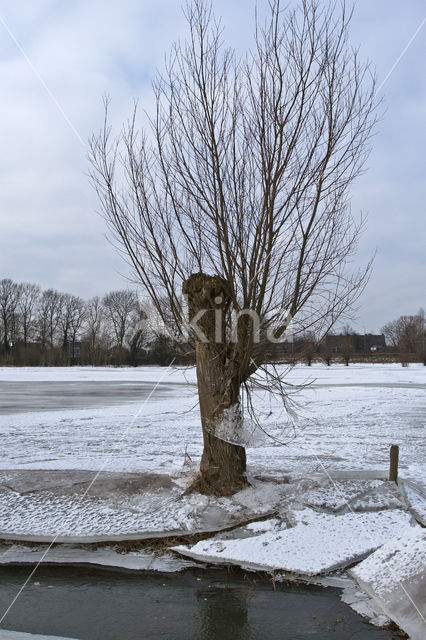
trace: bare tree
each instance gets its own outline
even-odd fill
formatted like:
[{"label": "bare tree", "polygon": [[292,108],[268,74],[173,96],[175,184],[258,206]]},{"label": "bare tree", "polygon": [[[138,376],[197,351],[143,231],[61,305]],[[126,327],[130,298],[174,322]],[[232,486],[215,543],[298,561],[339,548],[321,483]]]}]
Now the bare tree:
[{"label": "bare tree", "polygon": [[148,327],[148,314],[145,305],[138,302],[137,306],[134,311],[132,317],[132,328],[128,335],[129,355],[129,363],[133,366],[137,366],[139,357],[144,346],[146,345],[149,338],[150,331]]},{"label": "bare tree", "polygon": [[387,344],[398,350],[403,361],[407,361],[410,355],[415,355],[424,361],[426,356],[425,341],[425,319],[424,310],[421,308],[417,314],[409,316],[405,315],[386,324],[381,330],[385,337]]},{"label": "bare tree", "polygon": [[68,352],[69,336],[71,324],[71,319],[73,311],[73,296],[70,294],[64,293],[61,294],[60,309],[58,321],[59,328],[61,333],[61,346],[64,353]]},{"label": "bare tree", "polygon": [[342,338],[342,342],[341,351],[345,366],[349,366],[350,361],[353,356],[355,349],[355,336],[349,333],[345,333]]},{"label": "bare tree", "polygon": [[397,347],[400,339],[400,324],[398,320],[395,320],[388,323],[381,328],[381,331],[385,337],[387,345],[393,347]]},{"label": "bare tree", "polygon": [[418,330],[417,349],[417,353],[420,359],[424,366],[426,366],[426,325],[425,312],[423,308],[420,308],[417,314],[418,320]]},{"label": "bare tree", "polygon": [[21,287],[10,279],[2,279],[0,282],[0,318],[2,335],[1,350],[6,353],[10,353],[12,336],[16,318],[15,317],[21,293]]},{"label": "bare tree", "polygon": [[136,293],[130,290],[118,290],[105,295],[102,302],[105,310],[105,314],[110,323],[116,346],[118,347],[120,365],[123,364],[125,340],[130,331],[133,335],[139,312],[139,306]]},{"label": "bare tree", "polygon": [[90,361],[92,365],[97,364],[100,359],[100,355],[102,348],[102,344],[105,343],[105,310],[101,300],[97,295],[86,302],[85,324],[85,330],[84,334],[87,342]]},{"label": "bare tree", "polygon": [[86,306],[84,300],[80,297],[69,294],[62,294],[61,307],[59,321],[62,334],[62,350],[67,353],[67,358],[69,353],[69,357],[74,359],[74,348],[77,337],[81,329],[86,316]]},{"label": "bare tree", "polygon": [[310,367],[317,351],[318,347],[316,338],[315,333],[311,331],[306,331],[301,337],[302,349],[302,353],[307,363]]},{"label": "bare tree", "polygon": [[[296,9],[281,10],[279,0],[272,0],[270,18],[264,26],[257,24],[255,49],[240,59],[222,44],[222,30],[204,0],[196,0],[185,9],[189,27],[187,42],[174,44],[165,73],[155,83],[156,110],[145,132],[139,131],[137,108],[119,136],[113,138],[106,110],[103,130],[91,140],[92,177],[109,230],[165,322],[163,298],[168,299],[167,312],[172,314],[182,340],[186,340],[185,309],[191,319],[189,333],[195,343],[199,397],[204,444],[199,478],[193,487],[207,493],[229,494],[246,485],[246,455],[237,438],[241,427],[240,392],[262,364],[270,341],[281,339],[290,317],[302,328],[322,335],[351,307],[363,289],[370,267],[351,274],[348,265],[364,223],[351,217],[348,199],[351,185],[363,169],[374,119],[374,78],[348,43],[349,15],[314,0],[302,0]],[[235,436],[229,440],[218,436],[218,427],[231,420]]]},{"label": "bare tree", "polygon": [[80,336],[81,331],[86,317],[86,305],[84,300],[77,296],[71,296],[71,305],[70,328],[69,334],[70,338],[70,359],[72,364],[75,361],[76,355],[75,349],[77,340]]},{"label": "bare tree", "polygon": [[18,302],[18,306],[20,329],[21,336],[25,347],[27,347],[29,340],[33,338],[36,327],[36,312],[41,292],[40,288],[38,285],[31,283],[23,283],[21,286],[21,294]]},{"label": "bare tree", "polygon": [[53,349],[54,346],[60,321],[63,298],[62,294],[56,290],[51,288],[43,291],[40,300],[37,315],[37,321],[39,337],[43,351],[48,346]]},{"label": "bare tree", "polygon": [[330,332],[323,337],[319,344],[319,350],[322,357],[327,366],[330,366],[333,360],[333,351],[330,342],[332,339],[333,334]]}]

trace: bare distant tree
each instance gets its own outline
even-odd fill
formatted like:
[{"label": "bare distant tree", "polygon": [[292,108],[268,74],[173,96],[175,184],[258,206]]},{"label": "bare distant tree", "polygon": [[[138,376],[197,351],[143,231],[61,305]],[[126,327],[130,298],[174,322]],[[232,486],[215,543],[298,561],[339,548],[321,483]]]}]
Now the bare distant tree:
[{"label": "bare distant tree", "polygon": [[397,319],[386,324],[381,330],[385,337],[387,344],[399,350],[402,355],[406,357],[410,354],[417,354],[423,361],[425,352],[425,315],[422,307],[416,315],[406,316],[401,316]]},{"label": "bare distant tree", "polygon": [[73,295],[64,293],[61,296],[60,305],[60,309],[58,321],[59,328],[61,335],[61,345],[64,352],[68,350],[69,337],[71,322],[72,310],[73,306],[72,301]]},{"label": "bare distant tree", "polygon": [[310,331],[306,331],[301,337],[302,349],[302,353],[307,362],[308,366],[311,366],[317,350],[317,342],[316,337],[314,332]]},{"label": "bare distant tree", "polygon": [[[156,111],[147,132],[139,132],[137,109],[119,137],[113,139],[106,110],[104,128],[91,144],[92,177],[108,227],[165,323],[170,312],[182,340],[186,340],[184,292],[191,321],[189,331],[195,343],[200,408],[204,442],[199,478],[193,487],[207,493],[229,494],[247,485],[245,449],[237,443],[241,428],[240,391],[262,364],[270,341],[282,338],[290,316],[302,329],[315,331],[319,337],[356,301],[365,284],[369,268],[351,274],[348,263],[356,248],[363,221],[352,218],[348,201],[352,183],[362,171],[374,118],[374,81],[367,66],[348,43],[349,16],[343,4],[341,10],[314,0],[302,0],[296,9],[281,9],[279,0],[272,0],[267,24],[257,25],[255,49],[239,59],[233,50],[224,48],[222,31],[204,0],[196,0],[185,10],[189,26],[188,41],[173,46],[165,74],[155,82]],[[233,422],[234,436],[228,439],[215,435],[225,422]]]},{"label": "bare distant tree", "polygon": [[13,328],[15,324],[17,310],[21,291],[21,287],[10,279],[2,279],[0,282],[0,317],[2,337],[1,346],[1,350],[7,353],[10,351]]},{"label": "bare distant tree", "polygon": [[132,327],[128,335],[129,357],[130,364],[133,366],[137,366],[139,357],[141,352],[146,345],[151,333],[148,327],[148,314],[146,309],[146,305],[142,305],[139,301],[138,306],[134,309],[132,320]]},{"label": "bare distant tree", "polygon": [[43,291],[39,303],[37,315],[37,321],[39,337],[43,351],[47,346],[54,347],[56,336],[60,321],[63,298],[62,294],[58,291],[51,288]]},{"label": "bare distant tree", "polygon": [[80,336],[86,316],[86,305],[84,300],[77,296],[71,296],[71,306],[70,329],[69,333],[71,346],[70,357],[72,361],[76,358],[75,349],[76,341]]},{"label": "bare distant tree", "polygon": [[[69,344],[73,348],[85,319],[86,307],[84,300],[80,297],[69,294],[62,294],[60,315],[59,322],[62,334],[62,346],[63,350],[68,352]],[[75,353],[71,352],[69,356],[73,357]]]},{"label": "bare distant tree", "polygon": [[30,339],[33,339],[36,328],[36,314],[37,306],[41,293],[40,287],[38,285],[31,283],[23,283],[21,286],[21,294],[18,303],[18,307],[20,330],[23,342],[26,347]]},{"label": "bare distant tree", "polygon": [[[333,352],[331,347],[330,342],[327,338],[325,335],[319,345],[320,353],[323,359],[327,366],[331,365],[333,358]],[[329,333],[328,336],[332,336],[334,334]]]},{"label": "bare distant tree", "polygon": [[341,351],[345,366],[349,366],[349,363],[355,351],[355,336],[348,333],[343,335],[342,340],[341,347]]},{"label": "bare distant tree", "polygon": [[106,317],[110,324],[115,341],[115,343],[118,348],[120,364],[123,364],[124,350],[124,342],[130,331],[133,336],[135,325],[138,320],[139,308],[138,299],[136,293],[130,290],[118,290],[105,295],[102,302],[105,310]]},{"label": "bare distant tree", "polygon": [[416,350],[418,355],[424,366],[426,366],[426,323],[425,312],[423,308],[420,308],[417,314],[418,320],[418,333],[417,348]]},{"label": "bare distant tree", "polygon": [[355,335],[355,332],[352,326],[348,324],[345,324],[341,329],[341,331],[340,331],[343,336],[351,336]]},{"label": "bare distant tree", "polygon": [[84,333],[88,346],[89,356],[91,364],[93,365],[97,363],[100,357],[100,352],[105,341],[105,310],[101,299],[97,295],[86,302],[85,324],[85,329]]},{"label": "bare distant tree", "polygon": [[401,336],[399,319],[391,321],[382,327],[381,331],[385,337],[387,345],[393,347],[397,347]]}]

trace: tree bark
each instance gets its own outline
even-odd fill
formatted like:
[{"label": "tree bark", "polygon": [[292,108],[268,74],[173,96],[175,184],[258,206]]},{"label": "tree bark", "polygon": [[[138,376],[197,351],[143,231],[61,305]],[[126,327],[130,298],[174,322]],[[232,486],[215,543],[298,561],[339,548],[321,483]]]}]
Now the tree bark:
[{"label": "tree bark", "polygon": [[216,436],[215,432],[224,420],[234,420],[234,432],[236,437],[241,426],[240,397],[240,383],[237,363],[228,358],[228,349],[226,338],[225,320],[230,306],[229,284],[221,277],[199,273],[191,275],[183,284],[183,293],[187,296],[190,321],[199,316],[196,322],[195,341],[197,380],[204,446],[200,467],[200,474],[191,488],[205,494],[230,495],[249,485],[245,476],[246,466],[246,455],[244,447]]}]

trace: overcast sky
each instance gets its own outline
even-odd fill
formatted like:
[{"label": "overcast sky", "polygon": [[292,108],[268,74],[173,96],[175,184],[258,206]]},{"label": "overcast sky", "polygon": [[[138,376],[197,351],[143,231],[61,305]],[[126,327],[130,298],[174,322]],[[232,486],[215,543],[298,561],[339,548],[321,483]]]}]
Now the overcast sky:
[{"label": "overcast sky", "polygon": [[[145,107],[152,105],[151,81],[172,41],[186,34],[180,0],[72,0],[17,0],[13,3],[0,0],[0,85],[3,91],[0,106],[0,278],[37,282],[44,288],[52,287],[86,297],[127,286],[128,268],[105,238],[105,223],[95,212],[98,204],[85,175],[88,169],[85,143],[92,132],[99,129],[102,117],[102,95],[111,96],[113,120],[118,123],[128,117],[134,97]],[[386,77],[426,16],[425,0],[357,0],[352,27],[352,39],[375,64],[386,110],[376,132],[367,172],[353,188],[352,210],[368,214],[368,227],[360,245],[359,259],[365,261],[377,249],[373,275],[362,298],[356,328],[375,332],[387,321],[402,314],[412,314],[426,304],[426,215],[425,157],[426,143],[426,27],[425,23],[391,74]],[[212,0],[216,14],[222,16],[228,42],[242,49],[251,40],[254,8],[253,0]],[[257,0],[260,12],[267,6],[267,0]]]}]

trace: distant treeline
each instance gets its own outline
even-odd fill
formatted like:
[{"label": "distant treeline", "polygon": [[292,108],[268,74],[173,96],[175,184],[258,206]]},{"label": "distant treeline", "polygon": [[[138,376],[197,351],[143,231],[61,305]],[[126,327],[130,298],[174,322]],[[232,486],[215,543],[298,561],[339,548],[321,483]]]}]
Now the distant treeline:
[{"label": "distant treeline", "polygon": [[126,289],[110,292],[102,298],[94,297],[88,300],[52,289],[42,290],[38,285],[31,283],[16,283],[9,279],[1,279],[0,284],[0,364],[33,366],[42,365],[115,365],[168,364],[174,359],[180,362],[189,360],[176,352],[173,342],[163,331],[155,331],[147,320],[150,311],[133,290]]},{"label": "distant treeline", "polygon": [[[0,365],[36,366],[43,365],[128,365],[135,366],[145,364],[193,364],[195,355],[190,350],[178,349],[150,304],[141,300],[135,291],[125,289],[111,292],[102,297],[94,297],[88,300],[52,289],[42,290],[38,285],[30,283],[16,283],[9,279],[1,279],[0,284]],[[400,317],[384,326],[381,334],[358,334],[348,325],[338,332],[319,337],[308,331],[301,332],[292,340],[272,345],[267,357],[269,361],[290,363],[300,361],[310,364],[314,361],[332,362],[369,361],[398,361],[403,364],[410,361],[426,362],[425,313],[421,308],[416,315]]]},{"label": "distant treeline", "polygon": [[426,365],[426,327],[424,310],[420,309],[416,315],[405,315],[384,325],[381,330],[381,334],[357,333],[349,326],[344,327],[338,332],[330,332],[324,336],[318,338],[314,333],[307,331],[298,336],[290,343],[285,343],[279,350],[271,348],[270,359],[278,360],[279,354],[283,361],[303,361],[309,365],[314,361],[322,361],[328,365],[332,363],[341,362],[347,365],[351,362],[399,362],[404,365],[410,362],[420,362]]}]

